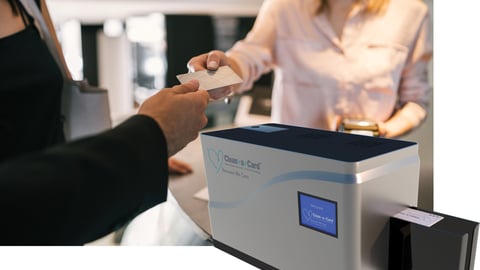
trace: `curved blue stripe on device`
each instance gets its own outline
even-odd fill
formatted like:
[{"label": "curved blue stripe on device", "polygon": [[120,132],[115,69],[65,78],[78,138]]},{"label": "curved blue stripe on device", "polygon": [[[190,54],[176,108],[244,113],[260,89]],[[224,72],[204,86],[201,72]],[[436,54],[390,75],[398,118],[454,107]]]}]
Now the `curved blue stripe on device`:
[{"label": "curved blue stripe on device", "polygon": [[256,195],[262,192],[272,185],[288,181],[295,180],[308,180],[323,181],[340,183],[347,184],[351,184],[356,183],[356,177],[353,175],[344,174],[327,172],[323,171],[297,171],[283,174],[275,177],[271,179],[256,190],[241,200],[232,202],[223,202],[209,201],[209,206],[215,208],[230,208],[237,207],[246,202]]},{"label": "curved blue stripe on device", "polygon": [[345,174],[320,171],[296,171],[287,173],[274,177],[244,198],[240,200],[232,202],[225,202],[209,201],[209,207],[216,208],[231,208],[239,206],[265,190],[271,185],[292,180],[308,180],[332,182],[347,184],[356,184],[362,182],[368,181],[368,179],[372,179],[412,165],[418,164],[418,156],[411,156],[394,163],[389,163],[383,166],[379,167],[353,175],[351,174]]}]

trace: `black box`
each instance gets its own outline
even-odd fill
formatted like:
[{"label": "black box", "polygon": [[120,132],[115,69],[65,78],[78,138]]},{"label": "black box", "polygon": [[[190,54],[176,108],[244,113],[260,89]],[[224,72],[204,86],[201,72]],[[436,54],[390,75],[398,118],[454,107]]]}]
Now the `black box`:
[{"label": "black box", "polygon": [[430,227],[419,224],[394,217],[390,217],[389,259],[389,270],[473,270],[474,266],[476,247],[478,235],[479,223],[435,212],[419,209],[412,207],[412,209],[444,217],[439,221]]}]

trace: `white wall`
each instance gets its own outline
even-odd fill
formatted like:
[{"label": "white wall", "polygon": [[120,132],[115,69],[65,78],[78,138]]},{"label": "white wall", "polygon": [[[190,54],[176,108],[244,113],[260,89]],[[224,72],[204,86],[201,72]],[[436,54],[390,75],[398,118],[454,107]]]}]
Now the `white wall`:
[{"label": "white wall", "polygon": [[178,13],[187,14],[235,15],[256,15],[263,0],[46,0],[52,14],[52,19],[57,22],[61,22],[75,17],[83,23],[99,23],[108,18],[125,18],[132,15],[141,15],[153,12],[160,12],[166,14]]}]

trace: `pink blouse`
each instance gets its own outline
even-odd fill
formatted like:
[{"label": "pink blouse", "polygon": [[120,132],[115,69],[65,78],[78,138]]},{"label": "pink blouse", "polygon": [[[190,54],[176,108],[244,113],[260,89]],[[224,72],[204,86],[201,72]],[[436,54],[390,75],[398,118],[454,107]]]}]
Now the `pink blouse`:
[{"label": "pink blouse", "polygon": [[272,121],[281,123],[325,129],[336,130],[339,118],[354,118],[369,119],[381,122],[388,120],[396,110],[403,107],[402,114],[416,127],[425,117],[430,88],[428,81],[427,67],[432,54],[431,24],[427,6],[421,0],[391,0],[387,10],[381,15],[365,15],[361,6],[352,11],[344,26],[341,41],[335,34],[325,14],[315,15],[319,0],[265,0],[260,10],[253,28],[244,40],[238,42],[227,52],[228,56],[236,59],[239,64],[244,82],[240,90],[250,89],[254,81],[267,72],[274,68],[274,84],[272,98]]}]

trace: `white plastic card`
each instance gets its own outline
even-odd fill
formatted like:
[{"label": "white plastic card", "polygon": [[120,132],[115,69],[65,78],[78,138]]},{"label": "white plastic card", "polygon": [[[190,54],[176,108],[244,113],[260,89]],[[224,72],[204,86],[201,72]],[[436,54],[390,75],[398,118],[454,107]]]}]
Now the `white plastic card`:
[{"label": "white plastic card", "polygon": [[193,79],[197,79],[200,84],[200,89],[207,90],[213,90],[218,88],[236,84],[241,83],[243,80],[228,66],[221,66],[218,70],[214,71],[204,70],[191,73],[180,74],[176,76],[181,83],[185,83]]},{"label": "white plastic card", "polygon": [[399,219],[400,219],[421,225],[425,226],[430,227],[437,223],[438,222],[443,219],[443,217],[438,215],[418,210],[410,208],[407,208],[402,211],[393,216]]}]

